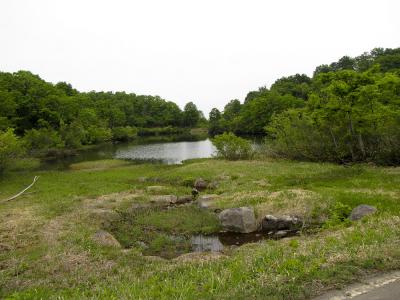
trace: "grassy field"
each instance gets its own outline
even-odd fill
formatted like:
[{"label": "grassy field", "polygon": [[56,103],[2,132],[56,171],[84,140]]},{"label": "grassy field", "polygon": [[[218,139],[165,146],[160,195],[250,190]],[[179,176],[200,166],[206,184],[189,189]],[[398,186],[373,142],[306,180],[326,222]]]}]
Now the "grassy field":
[{"label": "grassy field", "polygon": [[[15,194],[30,183],[35,175],[41,176],[35,186],[24,195],[12,201],[0,203],[0,298],[13,299],[82,299],[86,298],[121,299],[302,299],[314,296],[330,288],[341,286],[369,273],[389,271],[400,267],[400,168],[387,168],[362,165],[347,167],[337,165],[283,161],[229,161],[208,159],[190,161],[182,165],[140,164],[136,165],[121,161],[102,161],[72,165],[69,171],[13,171],[0,178],[0,200]],[[268,240],[244,245],[220,255],[201,255],[167,259],[153,256],[161,252],[187,252],[189,247],[185,241],[171,240],[171,236],[186,237],[196,233],[207,233],[219,230],[215,214],[190,205],[167,210],[157,209],[132,209],[132,203],[146,204],[153,193],[160,194],[189,195],[191,190],[190,184],[199,177],[218,183],[217,188],[206,192],[219,195],[214,206],[220,208],[253,206],[259,219],[266,214],[297,214],[311,224],[317,223],[321,225],[299,236],[278,240]],[[342,222],[336,218],[338,210],[352,208],[360,204],[369,204],[378,207],[378,213],[355,223]],[[111,231],[121,244],[122,248],[102,246],[95,242],[91,236],[100,229]],[[163,190],[148,192],[147,186],[164,186]],[[149,248],[143,248],[145,242]]]}]

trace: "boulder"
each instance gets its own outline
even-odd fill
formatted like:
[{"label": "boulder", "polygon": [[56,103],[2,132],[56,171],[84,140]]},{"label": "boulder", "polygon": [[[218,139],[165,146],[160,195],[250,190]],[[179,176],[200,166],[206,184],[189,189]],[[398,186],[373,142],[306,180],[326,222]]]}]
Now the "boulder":
[{"label": "boulder", "polygon": [[238,208],[224,209],[219,215],[219,219],[224,230],[233,232],[248,233],[253,232],[258,230],[258,224],[256,220],[253,208],[249,207],[242,207]]},{"label": "boulder", "polygon": [[194,184],[194,188],[198,190],[198,191],[202,191],[206,189],[208,186],[208,182],[202,179],[203,178],[200,178],[196,179],[196,180]]},{"label": "boulder", "polygon": [[301,222],[298,218],[289,216],[284,216],[278,217],[271,215],[266,215],[262,220],[262,230],[268,232],[273,231],[273,232],[281,230],[290,230],[297,229],[301,226]]},{"label": "boulder", "polygon": [[193,197],[190,195],[185,195],[183,196],[178,196],[177,201],[176,199],[176,204],[183,204],[188,203],[192,201],[193,201]]},{"label": "boulder", "polygon": [[163,206],[167,206],[173,204],[175,204],[178,198],[174,195],[155,195],[157,196],[152,196],[150,199],[150,203]]},{"label": "boulder", "polygon": [[121,247],[120,243],[116,240],[114,236],[108,232],[103,230],[98,230],[93,236],[93,240],[98,244],[102,246],[112,247],[119,248]]},{"label": "boulder", "polygon": [[368,215],[374,214],[377,210],[375,207],[368,205],[363,204],[358,206],[353,209],[350,215],[350,220],[355,221],[360,219]]}]

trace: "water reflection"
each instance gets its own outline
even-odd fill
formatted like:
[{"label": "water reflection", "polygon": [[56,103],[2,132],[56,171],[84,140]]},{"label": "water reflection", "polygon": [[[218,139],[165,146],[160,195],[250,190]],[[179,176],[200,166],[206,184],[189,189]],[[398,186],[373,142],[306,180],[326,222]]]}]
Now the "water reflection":
[{"label": "water reflection", "polygon": [[171,164],[180,164],[184,160],[198,158],[208,158],[212,156],[216,150],[209,139],[197,141],[163,141],[158,141],[154,138],[140,138],[132,142],[128,143],[99,145],[91,149],[77,151],[72,155],[52,157],[43,160],[42,169],[67,169],[70,164],[88,161],[92,161],[115,158],[139,161],[156,161]]},{"label": "water reflection", "polygon": [[182,163],[183,160],[198,158],[206,158],[210,157],[215,153],[215,149],[210,140],[208,139],[203,141],[163,143],[140,145],[127,145],[119,147],[115,154],[115,158],[122,159],[151,160],[160,160],[165,163],[170,164],[175,164]]},{"label": "water reflection", "polygon": [[223,245],[218,238],[218,236],[210,236],[198,235],[192,237],[192,250],[195,252],[206,252],[204,251],[220,252],[222,251],[224,247]]},{"label": "water reflection", "polygon": [[257,242],[264,239],[270,238],[266,234],[255,232],[257,233],[247,233],[247,234],[228,232],[222,232],[215,235],[199,235],[193,236],[191,241],[192,245],[192,251],[197,252],[207,252],[205,251],[219,252],[223,251],[225,246],[240,246],[247,243],[252,243]]}]

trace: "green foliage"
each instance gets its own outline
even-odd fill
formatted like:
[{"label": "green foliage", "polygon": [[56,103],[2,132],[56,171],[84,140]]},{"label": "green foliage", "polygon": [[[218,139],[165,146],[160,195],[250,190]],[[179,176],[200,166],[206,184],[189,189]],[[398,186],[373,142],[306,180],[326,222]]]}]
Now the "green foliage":
[{"label": "green foliage", "polygon": [[[54,84],[46,82],[38,76],[26,71],[21,71],[14,73],[0,72],[0,131],[15,127],[15,133],[19,136],[29,135],[27,139],[32,147],[43,151],[50,148],[78,148],[84,145],[99,143],[111,140],[125,141],[136,137],[135,128],[167,128],[192,127],[198,125],[207,126],[207,122],[202,114],[192,102],[188,103],[183,111],[174,103],[155,96],[138,95],[121,92],[97,92],[81,93],[65,82]],[[47,129],[51,136],[47,140],[43,134]]]},{"label": "green foliage", "polygon": [[302,109],[289,110],[275,116],[270,124],[266,127],[267,131],[274,139],[271,143],[276,153],[290,158],[341,162],[358,161],[372,161],[377,163],[392,164],[400,163],[399,151],[400,147],[400,77],[393,74],[376,73],[369,71],[362,73],[345,70],[320,74],[314,78],[315,91],[310,94],[306,107]]},{"label": "green foliage", "polygon": [[145,128],[140,128],[138,131],[138,135],[141,136],[157,136],[168,135],[181,134],[185,134],[189,132],[189,130],[185,128],[181,128],[169,126],[165,127]]},{"label": "green foliage", "polygon": [[210,112],[209,119],[209,131],[212,135],[221,133],[227,131],[233,132],[239,134],[264,134],[264,128],[270,121],[273,115],[294,107],[300,107],[304,106],[304,100],[293,96],[289,93],[282,95],[275,91],[269,91],[265,89],[261,89],[257,92],[252,92],[251,101],[246,101],[243,105],[237,100],[233,100],[225,106],[223,113],[221,113],[215,108]]},{"label": "green foliage", "polygon": [[26,143],[28,149],[33,151],[37,151],[49,149],[60,148],[64,147],[64,143],[61,138],[57,131],[49,128],[43,128],[39,129],[33,129],[26,131],[24,138],[24,142]]},{"label": "green foliage", "polygon": [[190,102],[185,105],[183,115],[183,125],[187,127],[195,127],[198,123],[199,122],[201,117],[201,113],[193,102]]},{"label": "green foliage", "polygon": [[118,141],[128,141],[136,138],[138,133],[138,132],[137,128],[129,126],[125,126],[127,127],[116,127],[112,128],[112,139]]},{"label": "green foliage", "polygon": [[21,143],[18,138],[14,133],[12,129],[8,129],[7,131],[0,131],[0,174],[13,163],[15,159],[19,157],[24,153],[24,149]]},{"label": "green foliage", "polygon": [[336,202],[332,209],[331,210],[329,218],[325,223],[324,226],[326,228],[338,226],[346,226],[350,224],[350,222],[349,218],[352,208],[348,205],[344,204],[340,202]]},{"label": "green foliage", "polygon": [[214,135],[226,132],[233,132],[237,134],[267,134],[269,153],[287,158],[320,161],[329,161],[342,163],[353,162],[370,162],[395,165],[400,164],[400,49],[386,49],[376,48],[355,58],[344,56],[336,62],[316,67],[313,78],[303,74],[297,74],[276,80],[269,89],[264,87],[248,93],[243,104],[236,100],[229,101],[222,112],[215,108],[209,113],[209,134]]},{"label": "green foliage", "polygon": [[212,142],[217,149],[217,156],[226,159],[230,160],[247,159],[252,156],[252,148],[250,142],[240,137],[238,137],[232,133],[225,133],[220,135],[215,136],[212,140]]}]

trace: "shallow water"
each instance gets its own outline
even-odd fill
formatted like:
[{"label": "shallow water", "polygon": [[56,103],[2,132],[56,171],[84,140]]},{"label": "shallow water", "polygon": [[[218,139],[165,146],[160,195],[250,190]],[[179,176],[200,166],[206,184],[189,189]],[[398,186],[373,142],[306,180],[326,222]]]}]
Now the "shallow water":
[{"label": "shallow water", "polygon": [[225,247],[232,246],[240,246],[247,243],[253,243],[262,240],[266,239],[270,239],[271,237],[264,233],[249,233],[245,234],[237,233],[226,232],[222,232],[214,235],[197,235],[192,237],[192,251],[197,252],[204,252],[206,251],[219,252],[223,251]]}]

